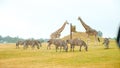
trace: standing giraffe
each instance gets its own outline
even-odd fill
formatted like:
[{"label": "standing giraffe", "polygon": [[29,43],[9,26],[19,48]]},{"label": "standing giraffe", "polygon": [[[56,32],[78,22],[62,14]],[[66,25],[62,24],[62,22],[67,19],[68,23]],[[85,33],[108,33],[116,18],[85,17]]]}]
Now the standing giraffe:
[{"label": "standing giraffe", "polygon": [[[96,46],[96,41],[100,38],[97,38],[97,36],[98,32],[94,29],[93,29],[89,26],[86,24],[85,23],[80,17],[78,17],[78,21],[79,19],[82,25],[85,29],[87,34],[88,39],[91,39],[88,37],[91,36],[95,36],[95,44]],[[88,41],[87,39],[87,44],[88,42]]]},{"label": "standing giraffe", "polygon": [[56,31],[54,32],[50,35],[51,39],[59,38],[61,34],[61,33],[64,29],[66,25],[66,24],[70,24],[66,21],[65,21],[61,28],[60,28]]}]

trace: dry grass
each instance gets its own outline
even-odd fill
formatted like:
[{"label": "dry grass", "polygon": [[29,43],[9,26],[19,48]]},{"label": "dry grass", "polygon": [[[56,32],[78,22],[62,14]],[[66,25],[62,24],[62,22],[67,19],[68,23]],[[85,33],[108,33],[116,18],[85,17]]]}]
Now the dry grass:
[{"label": "dry grass", "polygon": [[[104,47],[103,45],[97,46],[92,46],[94,45],[89,46],[88,52],[85,51],[83,47],[82,52],[79,52],[78,49],[80,47],[75,47],[75,52],[70,52],[70,51],[66,53],[66,52],[62,51],[64,52],[55,52],[54,44],[53,46],[52,44],[52,48],[51,50],[47,50],[46,46],[48,45],[45,43],[41,44],[44,46],[38,50],[37,48],[33,50],[30,48],[29,48],[26,50],[23,49],[22,46],[18,49],[15,48],[15,44],[0,44],[0,68],[108,68],[106,67],[111,68],[120,68],[120,52],[118,48],[117,49],[116,45],[114,41],[111,41],[110,48],[111,49],[104,49]],[[93,44],[92,42],[91,44]]]}]

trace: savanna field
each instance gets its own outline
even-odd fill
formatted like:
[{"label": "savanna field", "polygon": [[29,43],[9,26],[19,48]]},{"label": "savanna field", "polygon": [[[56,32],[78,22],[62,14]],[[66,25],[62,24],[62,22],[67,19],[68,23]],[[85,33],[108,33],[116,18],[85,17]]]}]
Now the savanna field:
[{"label": "savanna field", "polygon": [[119,50],[114,40],[110,40],[110,48],[108,49],[104,49],[104,45],[103,47],[102,42],[98,45],[96,46],[91,43],[90,44],[88,47],[88,52],[85,51],[83,46],[81,53],[80,51],[79,53],[79,47],[77,46],[75,47],[75,51],[73,52],[67,51],[69,52],[63,52],[65,51],[60,52],[56,52],[55,49],[54,45],[52,45],[52,49],[51,50],[47,50],[47,43],[42,43],[42,47],[38,50],[37,48],[33,49],[29,48],[25,50],[24,51],[23,46],[19,46],[21,47],[18,49],[16,49],[15,43],[4,44],[0,44],[0,68],[120,68],[120,48]]}]

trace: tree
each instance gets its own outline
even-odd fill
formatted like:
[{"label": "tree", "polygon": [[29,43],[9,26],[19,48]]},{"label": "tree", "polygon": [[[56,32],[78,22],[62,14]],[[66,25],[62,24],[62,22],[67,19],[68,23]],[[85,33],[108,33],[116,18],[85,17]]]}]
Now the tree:
[{"label": "tree", "polygon": [[0,34],[0,43],[3,43],[3,38]]},{"label": "tree", "polygon": [[100,31],[98,31],[98,36],[101,37],[103,36],[103,33]]}]

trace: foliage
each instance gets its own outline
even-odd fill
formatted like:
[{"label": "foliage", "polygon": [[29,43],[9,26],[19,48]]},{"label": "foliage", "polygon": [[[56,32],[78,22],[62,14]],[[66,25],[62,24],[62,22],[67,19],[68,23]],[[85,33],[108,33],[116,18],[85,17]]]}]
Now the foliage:
[{"label": "foliage", "polygon": [[44,42],[44,39],[41,38],[37,40],[41,41],[39,42]]},{"label": "foliage", "polygon": [[98,36],[101,37],[103,36],[103,33],[100,31],[98,31]]},{"label": "foliage", "polygon": [[0,36],[0,43],[14,43],[18,40],[20,39],[21,41],[21,38],[16,37],[12,37],[8,36],[4,37]]},{"label": "foliage", "polygon": [[[25,39],[17,37],[12,37],[8,36],[4,37],[0,36],[0,43],[15,43],[19,40],[25,40]],[[40,40],[38,41],[44,42],[44,39],[41,38],[37,40]],[[33,39],[35,38],[30,38]]]}]

